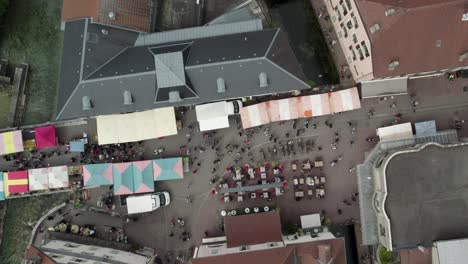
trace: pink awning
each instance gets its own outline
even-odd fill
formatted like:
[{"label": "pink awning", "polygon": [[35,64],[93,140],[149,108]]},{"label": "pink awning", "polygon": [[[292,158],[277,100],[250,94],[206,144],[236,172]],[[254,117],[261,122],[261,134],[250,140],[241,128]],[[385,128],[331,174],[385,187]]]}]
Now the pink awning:
[{"label": "pink awning", "polygon": [[35,130],[36,146],[37,149],[43,149],[45,148],[57,146],[57,144],[55,128],[52,124],[48,126],[38,127],[33,130]]}]

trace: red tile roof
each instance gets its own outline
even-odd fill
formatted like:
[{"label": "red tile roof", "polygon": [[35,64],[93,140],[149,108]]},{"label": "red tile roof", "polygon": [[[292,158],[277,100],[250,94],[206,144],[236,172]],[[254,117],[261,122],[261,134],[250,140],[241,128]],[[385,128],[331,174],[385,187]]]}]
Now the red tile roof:
[{"label": "red tile roof", "polygon": [[[92,21],[108,25],[116,26],[138,31],[147,32],[151,32],[151,24],[153,12],[156,12],[154,7],[150,4],[150,0],[68,0],[63,0],[62,17],[62,21],[66,21],[85,18],[92,18]],[[113,12],[115,16],[114,20],[108,15]]]},{"label": "red tile roof", "polygon": [[96,18],[99,10],[100,0],[63,0],[62,13],[62,21],[66,21],[79,19],[86,18]]},{"label": "red tile roof", "polygon": [[39,258],[41,264],[56,264],[56,262],[34,246],[30,245],[26,250],[24,257],[25,260],[38,260]]},{"label": "red tile roof", "polygon": [[[462,21],[463,14],[468,12],[468,0],[416,0],[399,2],[392,0],[357,0],[361,16],[365,24],[371,43],[374,76],[377,78],[454,68],[468,65],[467,61],[459,61],[459,56],[468,51],[468,21]],[[378,23],[381,29],[371,35],[369,28]],[[398,61],[399,65],[393,70],[389,70],[388,66],[393,61]],[[395,9],[395,14],[386,16],[385,11],[391,8]],[[440,48],[435,44],[440,40]]]},{"label": "red tile roof", "polygon": [[346,264],[345,242],[343,238],[334,239],[304,243],[286,246],[286,247],[246,252],[209,257],[195,258],[190,261],[193,264],[261,264],[265,263],[272,264],[322,264],[319,260],[319,248],[327,245],[330,249],[329,254],[330,258],[328,263],[333,264]]},{"label": "red tile roof", "polygon": [[266,213],[261,213],[246,215],[225,217],[225,230],[227,241],[227,247],[235,247],[243,245],[250,245],[268,242],[282,241],[281,226],[280,217],[278,212],[270,212]]}]

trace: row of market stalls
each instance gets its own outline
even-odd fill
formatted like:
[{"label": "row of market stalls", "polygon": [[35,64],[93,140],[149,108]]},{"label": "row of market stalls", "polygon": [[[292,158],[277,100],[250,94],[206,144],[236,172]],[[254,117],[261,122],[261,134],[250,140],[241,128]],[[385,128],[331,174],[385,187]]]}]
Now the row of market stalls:
[{"label": "row of market stalls", "polygon": [[[112,163],[92,164],[82,165],[78,171],[82,172],[84,186],[89,188],[107,185],[114,185],[114,195],[124,195],[141,193],[154,192],[154,181],[158,181],[183,179],[186,165],[182,157],[140,161],[122,163]],[[61,166],[33,169],[22,171],[0,172],[0,201],[7,199],[13,195],[25,194],[33,192],[44,191],[49,191],[66,188],[70,187],[70,167],[65,165]]]},{"label": "row of market stalls", "polygon": [[179,157],[175,158],[171,158],[121,163],[108,163],[83,165],[83,181],[85,187],[94,187],[108,185],[113,185],[115,195],[125,195],[141,193],[154,192],[154,181],[172,180],[183,179],[184,174],[183,163],[183,159]]},{"label": "row of market stalls", "polygon": [[56,167],[50,167],[46,168],[32,169],[24,171],[0,172],[0,188],[0,199],[1,200],[9,198],[11,194],[22,194],[31,192],[65,188],[69,187],[69,179],[67,166],[58,166]]},{"label": "row of market stalls", "polygon": [[361,105],[358,91],[356,87],[351,88],[330,93],[288,98],[279,100],[275,100],[244,107],[240,111],[243,127],[245,129],[266,124],[271,122],[284,121],[293,119],[320,116],[359,109]]},{"label": "row of market stalls", "polygon": [[46,126],[38,127],[33,130],[34,134],[34,138],[24,140],[22,131],[18,130],[0,133],[0,155],[12,154],[24,151],[24,149],[43,149],[57,146],[57,139],[56,135],[55,126],[51,125]]}]

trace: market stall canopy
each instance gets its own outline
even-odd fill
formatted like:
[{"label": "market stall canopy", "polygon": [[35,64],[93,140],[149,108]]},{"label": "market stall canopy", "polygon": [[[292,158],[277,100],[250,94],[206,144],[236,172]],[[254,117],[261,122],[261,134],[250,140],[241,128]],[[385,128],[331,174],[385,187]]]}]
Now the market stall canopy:
[{"label": "market stall canopy", "polygon": [[173,180],[179,179],[183,179],[184,176],[183,171],[183,166],[182,157],[176,158],[170,158],[153,160],[153,167],[154,181]]},{"label": "market stall canopy", "polygon": [[133,194],[134,192],[134,188],[133,173],[132,164],[131,162],[127,162],[125,163],[120,163],[112,164],[112,171],[114,180],[114,187],[113,185],[115,195],[120,195]]},{"label": "market stall canopy", "polygon": [[154,192],[154,187],[153,172],[152,161],[148,160],[144,161],[141,161],[133,162],[132,166],[133,168],[134,186],[134,193],[141,193]]},{"label": "market stall canopy", "polygon": [[361,105],[358,91],[356,87],[353,87],[353,88],[337,91],[329,94],[330,106],[330,108],[332,113],[336,113],[354,110],[362,108],[361,107]]},{"label": "market stall canopy", "polygon": [[227,104],[226,100],[221,102],[212,103],[200,105],[196,105],[196,117],[200,127],[200,131],[205,131],[218,129],[225,128],[229,127],[229,122],[228,118],[229,114],[227,110]]},{"label": "market stall canopy", "polygon": [[48,174],[49,185],[49,189],[65,188],[69,187],[69,182],[68,171],[67,166],[58,166],[54,167],[49,167]]},{"label": "market stall canopy", "polygon": [[246,129],[252,127],[263,125],[271,122],[269,117],[267,103],[258,103],[260,104],[250,105],[252,106],[243,107],[240,112],[243,128]]},{"label": "market stall canopy", "polygon": [[410,122],[406,122],[408,123],[404,123],[385,127],[378,128],[377,130],[377,134],[379,137],[381,141],[388,140],[396,139],[409,138],[413,136],[413,132],[412,127]]},{"label": "market stall canopy", "polygon": [[4,173],[4,193],[6,198],[7,198],[12,194],[26,193],[29,191],[28,180],[28,172],[26,171],[13,171],[15,172],[10,172]]},{"label": "market stall canopy", "polygon": [[51,125],[47,125],[49,126],[37,127],[34,129],[35,133],[35,137],[36,147],[37,149],[41,149],[58,146],[57,145],[57,140],[56,135],[55,126]]},{"label": "market stall canopy", "polygon": [[361,83],[361,90],[362,98],[369,98],[387,96],[396,95],[407,94],[407,89],[408,77],[403,77],[401,78],[394,78],[378,80],[366,81]]},{"label": "market stall canopy", "polygon": [[429,120],[431,121],[417,122],[416,121],[415,126],[416,134],[417,136],[424,135],[431,135],[436,134],[437,130],[436,129],[436,124],[435,120]]},{"label": "market stall canopy", "polygon": [[82,140],[79,140],[75,141],[71,141],[70,144],[70,151],[73,152],[84,152],[84,141]]},{"label": "market stall canopy", "polygon": [[124,143],[127,142],[134,142],[167,136],[173,135],[177,134],[177,128],[174,107],[167,107],[165,108],[160,108],[147,111],[126,114],[108,115],[96,117],[97,123],[97,132],[99,145]]},{"label": "market stall canopy", "polygon": [[114,195],[122,195],[140,193],[154,192],[153,169],[152,165],[152,161],[143,161],[113,164],[114,188]]},{"label": "market stall canopy", "polygon": [[268,107],[268,111],[270,122],[282,121],[300,118],[298,104],[298,98],[294,97],[293,98],[289,98],[278,100],[270,101],[266,104]]},{"label": "market stall canopy", "polygon": [[49,189],[49,169],[47,168],[39,168],[37,169],[32,169],[28,170],[29,182],[29,190],[32,191],[36,191],[45,190]]},{"label": "market stall canopy", "polygon": [[2,133],[0,135],[0,155],[10,154],[13,153],[20,152],[24,151],[23,144],[22,132],[19,130],[15,131],[13,131]]},{"label": "market stall canopy", "polygon": [[101,164],[91,164],[83,165],[83,176],[84,186],[87,187],[106,185],[113,185],[113,179],[112,168],[111,164],[107,163],[103,163]]},{"label": "market stall canopy", "polygon": [[4,173],[2,172],[0,172],[0,201],[1,201],[5,200],[4,185]]},{"label": "market stall canopy", "polygon": [[298,97],[298,103],[300,111],[300,117],[313,117],[331,114],[330,105],[328,94],[317,94],[313,95]]}]

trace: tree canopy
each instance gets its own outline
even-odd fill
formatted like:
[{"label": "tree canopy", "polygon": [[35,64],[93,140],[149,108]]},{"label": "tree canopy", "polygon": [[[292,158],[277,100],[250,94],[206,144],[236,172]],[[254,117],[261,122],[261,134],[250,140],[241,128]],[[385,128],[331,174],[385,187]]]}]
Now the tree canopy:
[{"label": "tree canopy", "polygon": [[6,13],[7,12],[10,0],[0,0],[0,21],[1,21],[3,17]]}]

